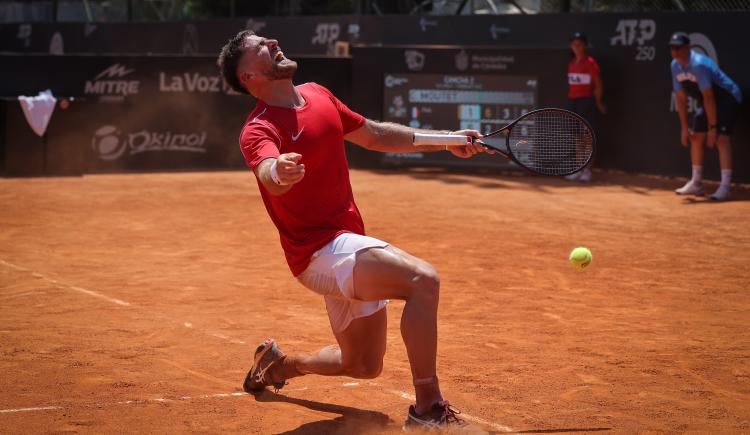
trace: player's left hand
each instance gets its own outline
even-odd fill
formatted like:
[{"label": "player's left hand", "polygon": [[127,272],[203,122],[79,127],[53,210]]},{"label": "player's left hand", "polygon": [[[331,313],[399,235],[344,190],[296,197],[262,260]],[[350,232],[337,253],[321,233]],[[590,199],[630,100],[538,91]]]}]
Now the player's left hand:
[{"label": "player's left hand", "polygon": [[707,134],[707,143],[706,143],[708,148],[713,148],[716,143],[717,139],[717,129],[715,128],[709,128],[709,130]]},{"label": "player's left hand", "polygon": [[[454,155],[461,158],[467,158],[472,156],[486,151],[486,148],[480,144],[476,142],[472,143],[473,144],[462,146],[454,146],[448,147],[449,151]],[[473,137],[477,139],[483,137],[478,131],[474,130],[460,130],[449,133],[455,135],[460,135]]]}]

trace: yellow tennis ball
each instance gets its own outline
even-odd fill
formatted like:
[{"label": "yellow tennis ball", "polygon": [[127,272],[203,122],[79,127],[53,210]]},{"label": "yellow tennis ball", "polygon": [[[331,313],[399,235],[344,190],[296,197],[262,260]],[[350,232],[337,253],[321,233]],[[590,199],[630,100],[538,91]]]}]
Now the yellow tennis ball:
[{"label": "yellow tennis ball", "polygon": [[591,251],[585,247],[577,247],[572,250],[569,256],[569,259],[572,265],[577,268],[582,269],[590,265],[593,259]]}]

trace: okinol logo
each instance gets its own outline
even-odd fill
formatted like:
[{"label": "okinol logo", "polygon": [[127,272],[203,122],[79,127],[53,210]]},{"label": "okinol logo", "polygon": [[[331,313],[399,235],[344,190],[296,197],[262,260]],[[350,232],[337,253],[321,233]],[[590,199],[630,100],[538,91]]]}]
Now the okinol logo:
[{"label": "okinol logo", "polygon": [[92,149],[96,152],[100,159],[108,161],[118,159],[123,153],[127,147],[125,142],[120,139],[121,133],[116,127],[110,125],[106,125],[99,128],[94,134],[92,141]]},{"label": "okinol logo", "polygon": [[124,133],[116,127],[111,125],[105,125],[96,130],[92,139],[92,148],[101,160],[111,161],[119,158],[127,151],[130,156],[146,152],[166,151],[206,153],[207,132],[180,133],[169,131],[152,131],[144,130]]}]

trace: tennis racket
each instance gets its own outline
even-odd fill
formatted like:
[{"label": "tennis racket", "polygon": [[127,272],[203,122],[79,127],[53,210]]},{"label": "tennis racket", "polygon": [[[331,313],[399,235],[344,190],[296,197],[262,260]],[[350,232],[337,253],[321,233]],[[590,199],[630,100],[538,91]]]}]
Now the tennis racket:
[{"label": "tennis racket", "polygon": [[[414,133],[414,145],[430,145],[463,146],[473,143],[478,143],[511,160],[527,170],[538,174],[550,176],[563,176],[575,173],[584,168],[592,159],[595,149],[595,135],[589,123],[578,115],[570,111],[554,108],[545,108],[531,111],[518,118],[506,126],[483,136],[479,139],[469,136],[441,134],[430,134]],[[500,138],[501,133],[505,135],[505,143],[489,140],[494,137]]]}]

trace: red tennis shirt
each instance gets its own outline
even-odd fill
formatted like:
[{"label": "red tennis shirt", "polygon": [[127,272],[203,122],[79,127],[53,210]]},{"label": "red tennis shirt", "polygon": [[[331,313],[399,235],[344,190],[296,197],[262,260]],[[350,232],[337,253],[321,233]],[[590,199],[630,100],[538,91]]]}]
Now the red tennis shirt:
[{"label": "red tennis shirt", "polygon": [[576,58],[571,59],[568,65],[568,78],[569,88],[568,97],[572,99],[589,97],[593,97],[593,78],[598,77],[600,73],[600,69],[596,61],[591,56],[587,56],[579,62]]},{"label": "red tennis shirt", "polygon": [[348,164],[346,157],[343,136],[361,127],[366,119],[352,111],[325,88],[315,83],[306,83],[296,87],[306,101],[303,107],[294,109],[270,106],[260,100],[247,118],[240,135],[240,145],[248,167],[254,170],[264,159],[277,157],[283,153],[295,152],[303,156],[301,161],[305,166],[305,176],[286,193],[279,196],[271,195],[258,179],[258,184],[266,209],[279,232],[281,244],[289,266],[294,276],[301,274],[308,266],[312,254],[342,233],[364,234],[363,220],[354,200],[350,183]]}]

